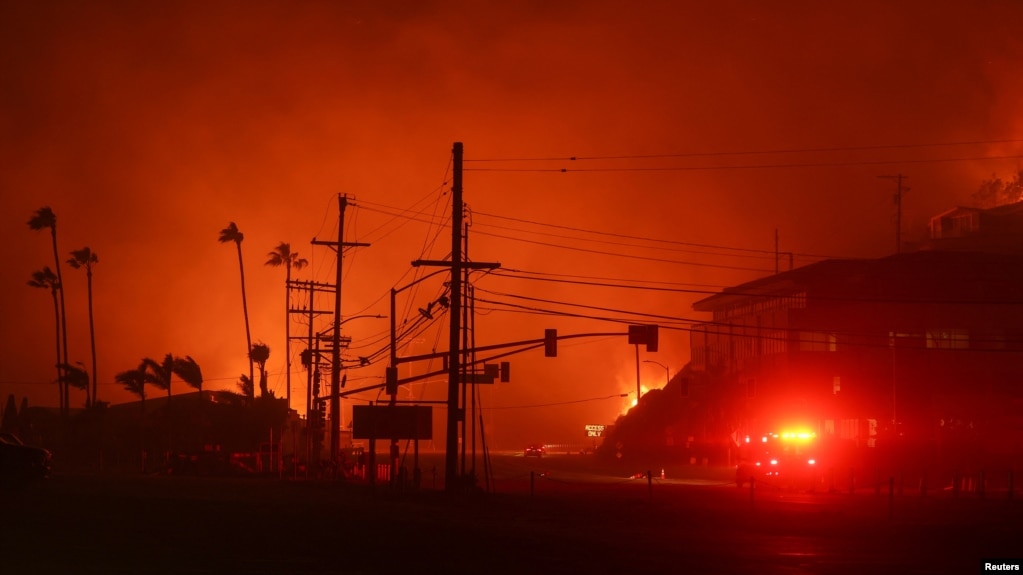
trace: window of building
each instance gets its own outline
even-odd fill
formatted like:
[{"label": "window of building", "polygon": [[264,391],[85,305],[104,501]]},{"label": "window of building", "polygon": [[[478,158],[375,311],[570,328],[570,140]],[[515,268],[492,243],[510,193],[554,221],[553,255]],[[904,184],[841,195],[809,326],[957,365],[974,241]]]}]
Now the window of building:
[{"label": "window of building", "polygon": [[834,333],[805,331],[800,333],[799,347],[800,351],[830,351],[832,352],[837,350],[837,338]]},{"label": "window of building", "polygon": [[926,347],[930,349],[965,349],[969,348],[969,335],[967,330],[959,329],[937,329],[926,331]]},{"label": "window of building", "polygon": [[954,216],[952,220],[952,225],[955,235],[961,237],[972,233],[979,230],[979,214],[975,213],[966,213]]}]

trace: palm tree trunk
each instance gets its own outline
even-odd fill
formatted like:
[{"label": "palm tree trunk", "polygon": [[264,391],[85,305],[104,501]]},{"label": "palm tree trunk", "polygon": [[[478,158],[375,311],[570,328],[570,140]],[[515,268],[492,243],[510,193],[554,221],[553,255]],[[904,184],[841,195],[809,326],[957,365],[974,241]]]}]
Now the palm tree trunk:
[{"label": "palm tree trunk", "polygon": [[88,298],[88,306],[92,367],[92,383],[91,404],[95,405],[98,399],[97,394],[97,363],[94,326],[93,305],[92,278],[91,267],[87,267],[87,274]]},{"label": "palm tree trunk", "polygon": [[61,413],[63,413],[63,402],[61,356],[60,329],[60,314],[56,288],[51,292],[53,300],[55,316],[55,340],[57,375],[57,382],[59,398]]},{"label": "palm tree trunk", "polygon": [[241,285],[246,336],[247,345],[246,356],[249,360],[249,372],[250,380],[254,381],[254,373],[253,362],[250,355],[252,348],[249,321],[249,317],[247,309],[247,303],[242,254],[240,242],[237,242],[237,247],[241,280]]},{"label": "palm tree trunk", "polygon": [[[69,364],[67,338],[66,312],[64,292],[57,239],[56,222],[51,227],[51,235],[55,259],[55,264],[59,293],[59,309],[60,328],[63,344],[62,363]],[[61,412],[63,416],[67,417],[69,413],[69,386],[67,381],[62,377],[58,381],[61,391]]]}]

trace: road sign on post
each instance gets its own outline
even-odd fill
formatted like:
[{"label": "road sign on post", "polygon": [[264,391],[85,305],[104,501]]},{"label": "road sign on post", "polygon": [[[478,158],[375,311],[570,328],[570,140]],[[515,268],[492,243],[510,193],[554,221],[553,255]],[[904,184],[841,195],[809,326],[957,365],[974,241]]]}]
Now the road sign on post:
[{"label": "road sign on post", "polygon": [[645,345],[648,352],[654,352],[658,351],[658,325],[655,324],[651,325],[629,325],[628,344]]}]

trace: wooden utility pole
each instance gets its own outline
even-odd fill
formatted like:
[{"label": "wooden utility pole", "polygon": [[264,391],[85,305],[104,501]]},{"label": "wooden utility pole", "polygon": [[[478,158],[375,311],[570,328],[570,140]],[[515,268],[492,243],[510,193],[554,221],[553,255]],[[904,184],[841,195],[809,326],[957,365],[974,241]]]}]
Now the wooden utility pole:
[{"label": "wooden utility pole", "polygon": [[339,219],[338,238],[336,242],[330,242],[313,240],[313,244],[333,246],[336,250],[337,256],[335,287],[335,292],[332,344],[331,365],[330,418],[330,458],[332,463],[336,463],[339,452],[340,430],[340,414],[341,352],[341,317],[342,273],[343,251],[345,247],[366,247],[369,243],[344,242],[344,225],[345,213],[348,202],[347,195],[339,195]]},{"label": "wooden utility pole", "polygon": [[465,412],[464,407],[460,406],[460,387],[462,383],[462,361],[460,340],[463,286],[462,270],[493,269],[500,267],[500,263],[470,262],[463,262],[462,244],[463,202],[462,176],[463,170],[463,144],[457,141],[453,146],[452,220],[452,242],[451,261],[417,260],[413,262],[413,266],[442,266],[450,268],[449,347],[447,358],[448,386],[445,455],[445,491],[450,492],[456,491],[462,479],[458,477],[458,451],[459,423],[464,422]]},{"label": "wooden utility pole", "polygon": [[463,169],[463,142],[454,142],[453,149],[452,226],[452,240],[450,284],[448,386],[445,467],[445,491],[450,492],[455,491],[457,470],[458,436],[458,423],[465,417],[459,408],[460,366],[461,295],[462,291],[462,235],[463,193],[462,181]]},{"label": "wooden utility pole", "polygon": [[896,206],[896,254],[901,253],[902,244],[901,231],[902,209],[902,197],[905,192],[909,191],[909,188],[903,186],[903,179],[909,179],[901,174],[893,176],[879,176],[880,178],[896,180],[897,188],[893,200]]}]

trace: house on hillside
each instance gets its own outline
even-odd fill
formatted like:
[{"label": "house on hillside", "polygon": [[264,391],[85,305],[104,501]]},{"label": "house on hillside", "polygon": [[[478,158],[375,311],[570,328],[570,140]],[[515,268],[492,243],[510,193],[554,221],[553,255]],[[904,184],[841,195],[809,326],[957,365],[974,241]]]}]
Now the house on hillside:
[{"label": "house on hillside", "polygon": [[1023,208],[1006,206],[1004,210],[952,210],[932,220],[932,249],[868,260],[831,259],[729,288],[695,303],[694,310],[712,314],[712,319],[692,328],[690,369],[719,420],[704,423],[728,429],[734,438],[795,424],[812,426],[820,436],[844,441],[862,448],[895,444],[944,447],[979,443],[991,451],[1019,453],[1023,444],[1023,250],[977,251],[937,249],[944,240],[977,238],[980,230],[1000,229],[1000,218],[1019,218]]},{"label": "house on hillside", "polygon": [[931,218],[929,226],[929,239],[925,246],[926,249],[947,250],[963,250],[1002,253],[1023,253],[1023,201],[985,209],[972,207],[956,207]]}]

